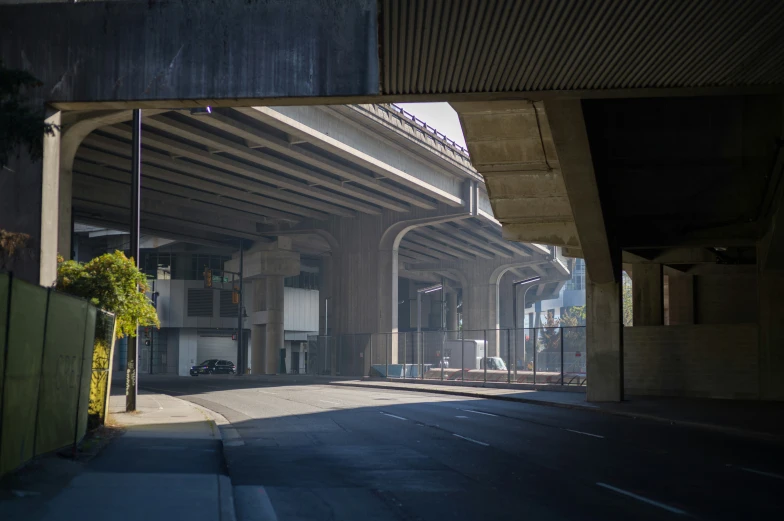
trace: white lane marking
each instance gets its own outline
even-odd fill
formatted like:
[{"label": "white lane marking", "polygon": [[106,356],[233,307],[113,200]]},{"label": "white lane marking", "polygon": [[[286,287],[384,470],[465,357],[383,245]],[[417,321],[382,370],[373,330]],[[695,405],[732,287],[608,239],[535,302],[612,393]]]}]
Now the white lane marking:
[{"label": "white lane marking", "polygon": [[258,393],[260,393],[272,395],[277,395],[278,393],[269,392],[267,391],[257,390]]},{"label": "white lane marking", "polygon": [[596,485],[637,500],[663,509],[672,513],[683,515],[688,515],[685,511],[644,497],[612,486],[601,482],[597,482]]},{"label": "white lane marking", "polygon": [[384,412],[380,412],[381,414],[394,418],[405,421],[408,419],[402,417],[391,414]]},{"label": "white lane marking", "polygon": [[749,468],[743,467],[741,467],[741,470],[752,473],[772,478],[777,479],[784,480],[784,476],[773,473],[761,471]]},{"label": "white lane marking", "polygon": [[318,400],[321,402],[333,404],[338,405],[341,403],[339,402],[332,401],[326,400]]},{"label": "white lane marking", "polygon": [[604,439],[604,436],[599,435],[571,429],[563,429],[569,432],[580,434],[593,437]]},{"label": "white lane marking", "polygon": [[489,413],[473,410],[461,409],[459,409],[465,412],[489,416],[494,417],[498,417],[497,415]]},{"label": "white lane marking", "polygon": [[484,446],[489,446],[489,444],[487,443],[476,440],[453,433],[453,436],[457,437],[470,442]]},{"label": "white lane marking", "polygon": [[464,419],[468,419],[468,417],[466,416],[456,416],[456,418]]}]

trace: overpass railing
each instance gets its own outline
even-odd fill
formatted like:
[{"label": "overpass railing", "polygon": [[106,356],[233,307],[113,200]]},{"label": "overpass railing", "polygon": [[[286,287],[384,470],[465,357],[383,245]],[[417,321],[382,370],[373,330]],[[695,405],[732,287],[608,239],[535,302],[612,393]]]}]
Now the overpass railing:
[{"label": "overpass railing", "polygon": [[308,336],[307,374],[360,377],[369,376],[399,379],[477,382],[489,382],[586,386],[586,335],[584,326],[570,327],[543,327],[535,328],[352,334]]}]

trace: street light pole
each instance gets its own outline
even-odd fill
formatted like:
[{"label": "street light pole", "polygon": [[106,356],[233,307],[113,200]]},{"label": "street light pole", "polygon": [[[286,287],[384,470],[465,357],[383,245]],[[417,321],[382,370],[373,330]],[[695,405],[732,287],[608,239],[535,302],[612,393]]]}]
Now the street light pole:
[{"label": "street light pole", "polygon": [[243,347],[243,273],[243,250],[244,248],[242,239],[240,239],[240,244],[239,283],[238,314],[237,339],[237,370],[236,375],[239,376],[245,373],[245,360],[244,362],[245,355]]},{"label": "street light pole", "polygon": [[[132,159],[131,164],[132,174],[131,178],[130,223],[130,255],[134,260],[137,267],[141,267],[140,258],[140,182],[141,173],[140,169],[141,161],[141,109],[134,109],[132,127]],[[136,412],[138,387],[137,371],[138,355],[138,326],[133,334],[128,336],[127,349],[126,390],[126,412]]]},{"label": "street light pole", "polygon": [[[514,362],[515,370],[515,381],[517,381],[517,360],[516,353],[517,341],[518,327],[517,294],[518,296],[517,288],[519,285],[526,284],[530,284],[526,289],[523,296],[523,310],[525,310],[525,301],[528,290],[536,284],[532,283],[539,281],[542,277],[537,276],[513,282],[513,317],[515,333]],[[525,352],[525,334],[523,334],[523,349]]]}]

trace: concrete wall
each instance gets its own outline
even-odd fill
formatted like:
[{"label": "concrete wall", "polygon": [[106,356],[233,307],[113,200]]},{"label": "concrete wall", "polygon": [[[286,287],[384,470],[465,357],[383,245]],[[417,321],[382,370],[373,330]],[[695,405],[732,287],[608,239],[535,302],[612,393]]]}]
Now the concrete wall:
[{"label": "concrete wall", "polygon": [[654,326],[624,327],[624,381],[626,394],[634,395],[686,396],[720,398],[751,399],[759,397],[758,358],[758,326],[754,324],[715,325]]},{"label": "concrete wall", "polygon": [[703,275],[695,276],[694,285],[694,296],[696,303],[696,323],[701,324],[736,324],[756,322],[758,314],[757,279],[756,274],[729,274],[727,275]]}]

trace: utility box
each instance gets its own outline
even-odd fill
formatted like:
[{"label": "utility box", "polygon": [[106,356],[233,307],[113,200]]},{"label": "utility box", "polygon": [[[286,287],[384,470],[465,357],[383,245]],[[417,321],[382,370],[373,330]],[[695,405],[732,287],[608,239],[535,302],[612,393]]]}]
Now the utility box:
[{"label": "utility box", "polygon": [[481,359],[484,358],[486,346],[484,340],[474,340],[466,339],[464,340],[447,340],[444,345],[444,353],[448,360],[448,367],[451,369],[480,369]]}]

